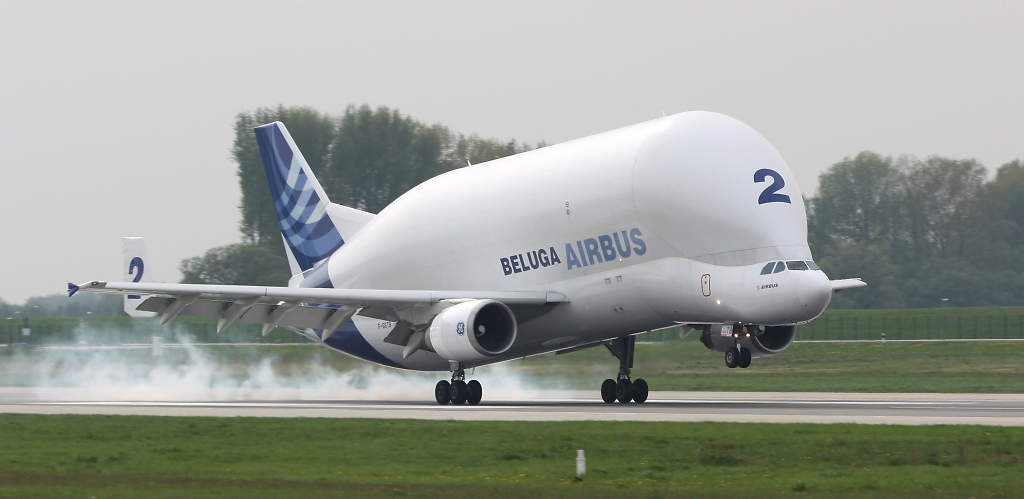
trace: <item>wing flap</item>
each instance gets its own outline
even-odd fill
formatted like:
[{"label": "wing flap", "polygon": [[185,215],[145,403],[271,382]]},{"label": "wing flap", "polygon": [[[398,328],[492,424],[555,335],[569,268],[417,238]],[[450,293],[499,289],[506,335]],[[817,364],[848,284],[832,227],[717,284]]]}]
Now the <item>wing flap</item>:
[{"label": "wing flap", "polygon": [[[319,329],[323,327],[327,319],[336,309],[325,307],[297,306],[290,311],[278,322],[277,326],[286,327]],[[224,300],[197,300],[183,308],[177,315],[216,319],[220,319],[233,302]],[[260,303],[250,307],[236,320],[239,322],[263,324],[268,322],[268,317],[277,306],[276,304]],[[147,311],[161,313],[168,308],[174,299],[169,297],[151,297],[141,304],[137,309]]]}]

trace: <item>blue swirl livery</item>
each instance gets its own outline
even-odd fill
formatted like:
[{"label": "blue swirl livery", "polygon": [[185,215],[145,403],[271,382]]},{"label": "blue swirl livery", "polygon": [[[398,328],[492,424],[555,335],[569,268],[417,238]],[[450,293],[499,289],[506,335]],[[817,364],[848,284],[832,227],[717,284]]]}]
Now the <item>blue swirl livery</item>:
[{"label": "blue swirl livery", "polygon": [[329,200],[284,125],[280,121],[254,128],[282,233],[289,255],[304,273],[329,256],[344,244],[340,233],[326,211]]}]

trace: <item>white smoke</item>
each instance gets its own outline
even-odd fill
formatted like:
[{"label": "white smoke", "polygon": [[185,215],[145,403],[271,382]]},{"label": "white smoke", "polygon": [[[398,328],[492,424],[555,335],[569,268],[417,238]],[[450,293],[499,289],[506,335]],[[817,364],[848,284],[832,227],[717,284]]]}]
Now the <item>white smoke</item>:
[{"label": "white smoke", "polygon": [[[432,402],[434,385],[440,380],[450,378],[449,372],[412,372],[377,366],[355,359],[339,359],[343,354],[312,344],[294,347],[243,345],[195,345],[183,330],[165,327],[166,342],[161,349],[151,345],[97,346],[96,338],[108,337],[102,331],[83,326],[76,333],[76,345],[15,352],[0,358],[0,385],[8,387],[0,398],[67,401],[247,401],[270,400],[333,401],[345,400]],[[478,380],[484,385],[484,401],[519,401],[538,398],[540,388],[532,385],[522,374],[504,364],[481,367],[469,378]]]}]

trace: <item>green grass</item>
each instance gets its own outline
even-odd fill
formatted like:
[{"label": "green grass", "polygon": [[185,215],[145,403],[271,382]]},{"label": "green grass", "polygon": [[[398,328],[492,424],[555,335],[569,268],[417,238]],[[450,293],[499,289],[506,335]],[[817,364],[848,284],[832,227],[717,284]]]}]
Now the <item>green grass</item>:
[{"label": "green grass", "polygon": [[[633,376],[646,379],[654,390],[735,391],[920,392],[1024,393],[1024,342],[824,343],[797,343],[779,355],[755,360],[748,369],[728,369],[721,355],[688,338],[687,341],[637,345]],[[541,383],[546,379],[556,380],[575,388],[595,388],[602,379],[615,373],[617,362],[602,346],[562,356],[544,355],[518,361],[518,368]]]},{"label": "green grass", "polygon": [[[11,497],[393,497],[519,497],[527,495],[562,497],[895,497],[1019,497],[1024,479],[1024,428],[772,424],[576,422],[477,422],[341,419],[178,418],[143,417],[0,415],[0,496]],[[576,449],[586,450],[588,473],[582,482],[573,483]]]},{"label": "green grass", "polygon": [[[941,392],[986,393],[1024,393],[1024,342],[817,343],[797,343],[779,355],[755,360],[749,369],[728,369],[719,353],[710,351],[692,338],[686,340],[637,345],[633,377],[646,379],[653,390],[721,391]],[[316,345],[271,346],[217,346],[195,347],[210,363],[218,366],[220,375],[243,379],[262,363],[268,363],[283,380],[299,376],[374,372],[369,364]],[[157,365],[149,349],[123,350],[114,353],[87,351],[52,351],[0,348],[0,383],[6,386],[34,386],[42,379],[60,379],[60,375],[74,380],[80,372],[118,362],[128,377],[144,374]],[[603,380],[617,373],[617,362],[603,346],[560,356],[548,353],[477,370],[484,381],[489,370],[498,369],[517,374],[527,388],[560,388],[597,390]],[[160,365],[187,368],[192,361],[184,348],[167,348]],[[443,373],[436,373],[437,380],[447,376]],[[302,382],[294,378],[290,386]]]},{"label": "green grass", "polygon": [[799,327],[801,340],[840,340],[863,339],[878,340],[884,332],[888,339],[930,339],[955,338],[975,339],[1010,338],[1024,339],[1024,307],[972,307],[966,308],[899,309],[891,310],[829,310],[816,320]]},{"label": "green grass", "polygon": [[159,326],[159,319],[138,319],[123,316],[119,317],[69,318],[29,318],[30,337],[22,336],[23,321],[19,318],[0,318],[0,343],[24,343],[38,345],[75,344],[81,342],[94,345],[109,345],[151,343],[154,336],[163,337],[169,342],[189,341],[199,343],[299,343],[309,341],[290,331],[279,328],[264,337],[260,332],[263,325],[237,322],[220,334],[216,333],[217,320],[193,317],[176,317],[169,325]]}]

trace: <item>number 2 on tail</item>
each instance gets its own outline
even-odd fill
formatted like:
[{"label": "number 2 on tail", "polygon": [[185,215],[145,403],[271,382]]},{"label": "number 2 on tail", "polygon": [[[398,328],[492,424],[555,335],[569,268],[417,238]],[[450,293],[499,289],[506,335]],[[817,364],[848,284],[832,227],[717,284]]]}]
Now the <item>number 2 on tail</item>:
[{"label": "number 2 on tail", "polygon": [[[133,282],[140,282],[143,275],[144,267],[144,263],[141,257],[134,257],[131,261],[129,267],[128,274],[131,275],[134,273],[135,275]],[[128,295],[127,299],[141,299],[141,295]],[[133,272],[136,270],[137,268],[137,272]]]},{"label": "number 2 on tail", "polygon": [[758,199],[758,204],[763,204],[777,202],[791,203],[790,196],[783,194],[778,194],[777,191],[781,190],[785,185],[783,177],[776,171],[769,169],[760,169],[754,173],[754,183],[766,182],[766,177],[772,177],[773,183],[766,188],[760,195]]}]

